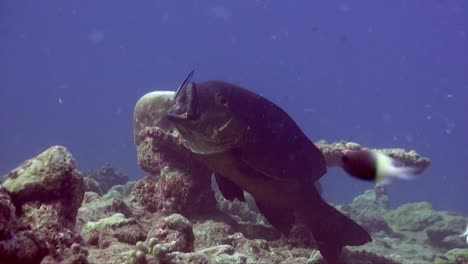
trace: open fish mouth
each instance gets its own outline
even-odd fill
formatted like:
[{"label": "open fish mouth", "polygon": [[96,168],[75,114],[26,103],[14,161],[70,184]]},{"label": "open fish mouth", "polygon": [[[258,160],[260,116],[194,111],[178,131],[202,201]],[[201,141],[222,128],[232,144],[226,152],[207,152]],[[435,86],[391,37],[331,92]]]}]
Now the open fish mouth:
[{"label": "open fish mouth", "polygon": [[174,98],[174,105],[170,107],[167,113],[168,119],[176,122],[182,120],[197,120],[199,116],[198,111],[198,97],[196,85],[194,82],[190,82],[190,80],[193,75],[193,71],[189,73],[189,74],[177,91]]}]

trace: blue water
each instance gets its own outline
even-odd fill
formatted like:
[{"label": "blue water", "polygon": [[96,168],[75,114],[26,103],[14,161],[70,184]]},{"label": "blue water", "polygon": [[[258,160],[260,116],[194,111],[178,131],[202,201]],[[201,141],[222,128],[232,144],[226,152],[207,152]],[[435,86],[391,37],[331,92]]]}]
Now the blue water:
[{"label": "blue water", "polygon": [[[468,215],[468,159],[468,2],[463,0],[321,1],[160,1],[0,1],[0,174],[6,173],[24,160],[34,156],[52,145],[61,144],[69,148],[83,171],[95,169],[108,161],[135,179],[145,175],[136,165],[135,147],[133,143],[132,114],[135,103],[145,93],[155,90],[174,90],[193,67],[196,71],[195,80],[220,79],[240,84],[267,97],[285,109],[297,122],[312,140],[351,140],[370,147],[399,147],[415,150],[432,159],[432,166],[417,180],[393,183],[389,188],[392,205],[427,200],[437,209],[456,211]],[[324,177],[325,195],[330,202],[348,202],[363,190],[373,186],[351,178],[335,168]]]}]

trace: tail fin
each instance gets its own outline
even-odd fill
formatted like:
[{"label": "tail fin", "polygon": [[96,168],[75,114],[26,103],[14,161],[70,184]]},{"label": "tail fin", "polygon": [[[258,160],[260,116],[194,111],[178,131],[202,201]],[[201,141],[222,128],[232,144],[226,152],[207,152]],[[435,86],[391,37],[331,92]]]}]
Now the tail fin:
[{"label": "tail fin", "polygon": [[306,192],[308,204],[306,203],[308,206],[304,208],[305,212],[303,212],[307,220],[307,224],[311,230],[316,242],[318,248],[323,258],[330,264],[337,263],[340,256],[342,248],[345,246],[358,246],[372,241],[372,238],[366,230],[351,219],[344,215],[332,206],[325,202],[315,189]]}]

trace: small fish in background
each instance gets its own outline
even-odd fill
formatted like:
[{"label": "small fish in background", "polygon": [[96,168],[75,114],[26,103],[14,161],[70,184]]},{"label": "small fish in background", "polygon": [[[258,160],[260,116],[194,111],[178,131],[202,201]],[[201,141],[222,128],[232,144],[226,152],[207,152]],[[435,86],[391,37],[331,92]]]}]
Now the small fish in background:
[{"label": "small fish in background", "polygon": [[352,176],[363,180],[377,182],[375,183],[385,184],[389,183],[392,179],[402,179],[406,180],[413,179],[415,175],[419,172],[419,169],[415,167],[403,166],[399,166],[397,161],[384,153],[363,148],[359,150],[343,150],[342,162],[343,166],[342,166],[345,171]]},{"label": "small fish in background", "polygon": [[62,104],[63,102],[61,98],[59,96],[58,100],[59,104]]},{"label": "small fish in background", "polygon": [[466,237],[466,241],[468,245],[468,224],[465,231],[461,236],[460,234],[460,237],[464,237],[465,236]]}]

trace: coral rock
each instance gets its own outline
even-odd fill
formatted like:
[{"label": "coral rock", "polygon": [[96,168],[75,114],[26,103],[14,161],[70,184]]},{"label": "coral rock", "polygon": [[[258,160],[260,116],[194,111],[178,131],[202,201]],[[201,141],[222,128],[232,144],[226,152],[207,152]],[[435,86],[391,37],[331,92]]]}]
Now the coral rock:
[{"label": "coral rock", "polygon": [[147,237],[148,243],[153,237],[153,241],[157,241],[157,245],[150,245],[151,248],[158,246],[162,249],[164,249],[164,253],[176,251],[185,252],[189,252],[193,251],[194,245],[194,235],[192,225],[189,220],[181,215],[177,214],[173,214],[158,221],[155,224],[150,230]]},{"label": "coral rock", "polygon": [[452,215],[446,212],[437,212],[441,219],[441,220],[433,224],[426,229],[426,233],[432,246],[439,248],[451,249],[454,248],[461,248],[466,246],[466,242],[464,239],[460,239],[459,235],[461,231],[459,230],[464,230],[466,226],[466,221],[464,217],[460,216]]},{"label": "coral rock", "polygon": [[364,193],[356,197],[351,204],[339,207],[343,212],[355,220],[360,224],[364,226],[367,230],[375,232],[383,231],[383,232],[391,234],[393,231],[389,225],[384,217],[384,215],[388,209],[389,203],[387,194],[384,186],[378,185],[373,189],[365,191]]},{"label": "coral rock", "polygon": [[248,261],[249,257],[243,254],[236,252],[236,249],[231,246],[227,245],[220,245],[216,246],[201,250],[196,253],[203,254],[209,256],[211,260],[215,263],[238,264],[246,263],[248,262],[253,263],[252,261]]},{"label": "coral rock", "polygon": [[135,201],[147,211],[150,213],[153,213],[159,210],[158,201],[158,193],[156,190],[156,184],[158,180],[156,176],[147,176],[137,182],[132,190],[132,196]]},{"label": "coral rock", "polygon": [[136,202],[150,212],[155,212],[159,211],[166,214],[176,213],[197,214],[212,212],[216,211],[216,203],[214,197],[213,192],[207,184],[209,174],[207,171],[205,179],[200,182],[199,178],[191,176],[187,172],[176,169],[164,168],[158,176],[148,176],[136,183],[132,191],[132,195]]},{"label": "coral rock", "polygon": [[169,261],[169,263],[189,263],[224,264],[233,264],[254,263],[258,263],[253,261],[247,256],[240,253],[236,252],[235,248],[228,245],[219,245],[213,247],[207,248],[196,252],[190,253],[182,253],[176,252],[168,254],[167,258]]},{"label": "coral rock", "polygon": [[194,247],[197,249],[205,248],[221,244],[230,244],[229,235],[233,233],[233,228],[226,223],[210,220],[205,221],[205,222],[194,225],[193,230],[195,237]]},{"label": "coral rock", "polygon": [[138,163],[141,168],[156,178],[151,179],[147,178],[148,184],[144,183],[136,186],[133,193],[137,200],[141,201],[143,206],[149,206],[151,210],[165,210],[167,214],[184,212],[191,213],[201,213],[212,212],[216,210],[216,202],[210,186],[211,177],[211,171],[198,161],[194,154],[184,147],[178,134],[166,119],[165,114],[166,110],[171,103],[173,92],[154,92],[144,96],[137,102],[134,112],[134,133],[138,156]]},{"label": "coral rock", "polygon": [[0,237],[0,241],[5,239],[9,239],[12,234],[12,230],[16,229],[16,216],[15,218],[16,211],[14,206],[11,201],[10,197],[4,188],[0,184]]},{"label": "coral rock", "polygon": [[15,236],[7,240],[0,241],[0,263],[14,263],[35,264],[40,263],[41,259],[46,256],[49,251],[45,242],[40,240],[33,232],[29,231],[22,231],[15,233]]},{"label": "coral rock", "polygon": [[140,240],[145,240],[146,234],[142,227],[132,218],[126,218],[122,213],[117,213],[110,217],[101,219],[96,222],[89,222],[85,224],[81,232],[84,240],[87,244],[100,247],[98,248],[106,248],[115,240],[124,243],[133,244]]},{"label": "coral rock", "polygon": [[442,217],[433,211],[432,207],[429,203],[425,202],[421,202],[419,203],[407,204],[402,206],[398,208],[393,212],[389,213],[387,218],[392,226],[396,229],[406,231],[421,231],[423,230],[432,224],[442,219]]},{"label": "coral rock", "polygon": [[104,194],[103,193],[103,192],[98,181],[89,177],[84,177],[85,187],[85,191],[88,192],[94,192],[100,195]]},{"label": "coral rock", "polygon": [[60,214],[69,222],[74,223],[77,211],[81,204],[85,188],[83,179],[80,172],[77,170],[75,162],[71,154],[63,146],[53,146],[42,153],[35,158],[26,161],[21,165],[9,173],[7,179],[3,184],[6,190],[10,193],[13,203],[18,207],[30,201],[48,202],[52,200],[61,201],[63,212]]},{"label": "coral rock", "polygon": [[456,248],[451,250],[445,254],[446,259],[442,260],[438,259],[434,262],[437,264],[463,264],[468,263],[468,249],[460,248]]},{"label": "coral rock", "polygon": [[[3,232],[3,239],[0,239],[0,262],[13,263],[39,263],[45,255],[49,255],[60,260],[69,257],[69,247],[74,243],[81,243],[81,238],[74,231],[77,212],[82,202],[85,186],[81,173],[77,170],[75,162],[71,154],[63,146],[53,146],[34,158],[26,161],[9,173],[7,180],[2,184],[16,209],[15,219],[13,221],[11,213],[6,219],[10,224],[11,229],[7,233]],[[8,204],[3,188],[0,192],[0,209],[8,216]]]},{"label": "coral rock", "polygon": [[[95,180],[99,185],[99,189],[101,189],[101,193],[105,193],[110,190],[113,186],[118,185],[126,184],[128,180],[128,176],[119,171],[114,169],[110,164],[105,164],[103,167],[96,171],[86,173],[85,177]],[[90,182],[90,185],[95,185],[95,183]],[[98,187],[93,186],[89,187],[96,188]],[[95,190],[91,190],[89,191],[93,191],[98,192]]]}]

